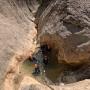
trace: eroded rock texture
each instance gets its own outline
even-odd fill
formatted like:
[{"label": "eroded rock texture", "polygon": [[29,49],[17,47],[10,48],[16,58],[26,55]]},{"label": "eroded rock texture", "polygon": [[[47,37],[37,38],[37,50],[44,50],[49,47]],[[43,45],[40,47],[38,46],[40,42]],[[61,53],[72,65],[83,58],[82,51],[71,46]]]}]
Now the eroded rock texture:
[{"label": "eroded rock texture", "polygon": [[[36,17],[37,17],[36,23],[38,27],[38,40],[39,40],[41,44],[46,43],[52,48],[52,60],[56,60],[60,63],[64,63],[66,65],[71,65],[70,70],[71,70],[69,74],[64,72],[61,76],[60,74],[60,79],[63,79],[64,82],[68,82],[72,82],[72,80],[78,81],[83,79],[90,78],[90,63],[89,65],[90,57],[90,7],[90,1],[88,0],[40,0],[42,1],[41,6],[38,10]],[[42,88],[45,88],[45,90],[52,90],[52,89],[44,85],[43,85],[31,78],[24,78],[20,85],[20,83],[19,83],[22,79],[22,77],[18,75],[17,76],[19,69],[20,62],[24,60],[31,55],[34,51],[36,46],[36,42],[34,43],[37,32],[35,28],[36,26],[34,22],[35,18],[35,14],[39,5],[38,6],[37,0],[0,0],[0,90],[18,90],[18,88],[25,90],[31,89],[34,90],[42,90]],[[73,90],[71,89],[80,90],[90,90],[89,84],[90,82],[89,80],[85,80],[87,81],[80,82],[73,84],[62,86],[65,84],[58,86],[49,86],[51,87],[55,90],[64,90],[62,89],[69,90]],[[16,88],[15,83],[19,84]],[[71,67],[75,67],[73,73],[73,69]],[[28,89],[28,82],[30,87]],[[33,85],[36,82],[37,82],[37,84]],[[31,80],[35,82],[30,82]],[[25,81],[26,79],[26,83],[24,83]],[[36,85],[39,84],[41,86]],[[77,66],[80,65],[82,66]],[[18,86],[21,85],[20,87]],[[70,80],[71,77],[71,81]]]},{"label": "eroded rock texture", "polygon": [[53,49],[56,49],[58,53],[58,62],[63,62],[71,64],[79,64],[83,63],[88,62],[90,61],[90,1],[88,0],[56,0],[52,1],[41,15],[39,19],[38,29],[38,33],[41,41],[43,44],[43,42],[47,42],[48,44],[52,44]]},{"label": "eroded rock texture", "polygon": [[[34,50],[35,46],[34,40],[37,32],[35,28],[35,24],[33,22],[35,18],[34,19],[34,15],[38,7],[38,2],[37,4],[36,0],[0,0],[0,85],[1,87],[2,84],[3,88],[1,88],[0,86],[0,88],[0,90],[4,90],[2,89],[4,88],[8,89],[9,90],[13,90],[12,87],[12,83],[11,85],[12,80],[13,77],[11,77],[13,73],[14,75],[15,73],[18,69],[19,64],[18,58],[17,60],[14,58],[13,57],[19,58],[19,59],[24,57],[22,57],[22,56],[27,57],[31,55],[31,54]],[[4,84],[6,85],[4,87],[3,83],[4,82],[6,81],[8,85]],[[11,81],[6,80],[4,79],[9,78]],[[21,57],[19,57],[20,55],[21,55]],[[22,60],[24,59],[20,59]],[[10,72],[10,76],[9,74]]]},{"label": "eroded rock texture", "polygon": [[[74,66],[69,68],[70,69],[75,68],[72,70],[70,70],[70,73],[66,71],[68,73],[64,73],[64,74],[62,77],[63,81],[67,82],[70,81],[70,78],[73,78],[73,79],[71,79],[71,82],[74,80],[76,81],[79,80],[85,79],[85,77],[88,78],[90,78],[90,68],[89,70],[90,64],[89,66],[90,60],[90,1],[88,0],[54,0],[50,2],[50,3],[38,19],[38,39],[39,39],[41,44],[47,43],[52,49],[52,60],[58,60],[59,63],[63,63],[64,64]],[[74,76],[75,78],[71,77]],[[87,64],[88,62],[88,66]],[[54,58],[55,57],[57,58]]]}]

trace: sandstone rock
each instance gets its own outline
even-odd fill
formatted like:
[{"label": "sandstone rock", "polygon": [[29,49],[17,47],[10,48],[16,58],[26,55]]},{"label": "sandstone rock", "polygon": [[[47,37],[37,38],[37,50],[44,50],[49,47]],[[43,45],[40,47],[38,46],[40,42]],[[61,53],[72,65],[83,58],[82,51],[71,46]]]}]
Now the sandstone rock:
[{"label": "sandstone rock", "polygon": [[[47,44],[51,44],[53,49],[57,50],[58,54],[57,58],[58,60],[58,62],[62,63],[62,62],[70,64],[79,64],[87,62],[90,62],[90,29],[90,9],[89,11],[90,5],[90,1],[88,0],[69,0],[54,0],[54,1],[50,3],[43,13],[41,14],[38,26],[38,33],[41,44],[42,43],[46,42]],[[53,51],[54,53],[54,50]]]},{"label": "sandstone rock", "polygon": [[[59,86],[55,85],[50,85],[49,87],[45,85],[41,84],[32,78],[25,76],[20,86],[19,90],[89,90],[90,89],[90,85],[88,84],[90,84],[90,80],[86,79],[88,80],[81,81],[76,83],[64,85],[64,84]],[[51,88],[50,89],[50,87],[51,87]]]},{"label": "sandstone rock", "polygon": [[[89,74],[90,68],[90,39],[90,1],[88,0],[43,0],[42,6],[38,8],[39,5],[36,0],[0,0],[0,48],[1,46],[0,53],[0,90],[14,90],[14,89],[18,90],[19,86],[19,90],[90,90],[89,83],[90,85],[90,80],[86,80],[79,82],[71,84],[66,85],[64,84],[59,86],[51,85],[49,87],[40,83],[34,79],[30,77],[24,77],[24,78],[20,75],[18,75],[19,71],[19,67],[26,58],[30,57],[35,50],[36,46],[36,42],[35,41],[37,33],[35,26],[36,27],[37,27],[35,23],[34,22],[35,18],[35,14],[37,10],[38,9],[38,11],[37,16],[36,14],[37,19],[36,23],[38,24],[38,40],[42,45],[42,43],[46,43],[51,46],[52,50],[52,60],[56,60],[60,63],[67,65],[71,65],[71,66],[76,68],[77,66],[81,65],[81,67],[77,69],[72,72],[71,70],[69,74],[65,74],[63,71],[63,76],[61,76],[61,78],[65,77],[64,81],[67,82],[77,81],[82,80],[88,78],[90,78],[90,72]],[[17,88],[14,83],[18,83],[18,84]],[[21,81],[22,77],[24,79]],[[47,2],[46,4],[43,3]]]},{"label": "sandstone rock", "polygon": [[[52,53],[54,53],[50,55],[52,55],[51,61],[57,60],[59,64],[60,63],[64,64],[67,66],[71,65],[70,66],[70,68],[66,70],[67,74],[64,72],[63,71],[63,75],[60,76],[62,80],[60,81],[67,82],[75,82],[81,80],[90,78],[89,68],[90,66],[88,65],[86,65],[90,63],[90,9],[90,1],[88,0],[53,0],[47,7],[44,11],[40,16],[41,17],[36,17],[39,19],[38,24],[38,40],[41,44],[46,43],[52,48]],[[73,69],[74,67],[74,70],[70,70]],[[73,75],[72,73],[73,71]],[[77,68],[78,67],[80,68]],[[78,69],[75,69],[76,68]]]},{"label": "sandstone rock", "polygon": [[[31,56],[31,55],[35,49],[36,45],[34,42],[34,40],[36,36],[37,30],[36,32],[35,26],[36,26],[33,21],[35,20],[34,15],[38,7],[38,2],[37,4],[36,0],[31,1],[27,0],[0,0],[0,90],[3,90],[4,86],[3,83],[5,81],[9,82],[7,81],[9,80],[4,80],[8,77],[7,76],[12,79],[15,74],[18,70],[19,65],[21,61],[16,59],[16,57],[18,57],[22,56],[23,57],[22,61],[23,60],[29,56]],[[9,88],[7,87],[11,85],[6,85],[5,85],[6,90],[13,90],[11,89],[7,89]],[[2,86],[3,88],[1,88],[1,84]],[[6,74],[11,74],[9,75]],[[10,82],[11,84],[11,79]],[[6,83],[8,84],[10,83]]]},{"label": "sandstone rock", "polygon": [[58,87],[59,86],[51,86],[55,89],[53,90],[89,90],[90,88],[89,83],[90,85],[90,80],[86,80],[82,81],[75,83],[62,86]]},{"label": "sandstone rock", "polygon": [[21,83],[19,90],[52,90],[50,88],[45,85],[44,85],[40,83],[34,79],[30,77],[25,76]]}]

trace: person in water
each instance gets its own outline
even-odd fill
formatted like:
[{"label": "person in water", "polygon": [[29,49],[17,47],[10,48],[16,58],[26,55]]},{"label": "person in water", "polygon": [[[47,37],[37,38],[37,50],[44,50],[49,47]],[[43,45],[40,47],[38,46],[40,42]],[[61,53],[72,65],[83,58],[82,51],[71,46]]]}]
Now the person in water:
[{"label": "person in water", "polygon": [[48,64],[48,57],[46,56],[44,56],[43,63],[46,67]]},{"label": "person in water", "polygon": [[50,53],[51,49],[49,45],[45,44],[44,45],[40,45],[42,46],[40,47],[43,55],[46,55],[49,51]]},{"label": "person in water", "polygon": [[40,74],[40,69],[38,64],[35,64],[34,72],[32,74],[36,75]]}]

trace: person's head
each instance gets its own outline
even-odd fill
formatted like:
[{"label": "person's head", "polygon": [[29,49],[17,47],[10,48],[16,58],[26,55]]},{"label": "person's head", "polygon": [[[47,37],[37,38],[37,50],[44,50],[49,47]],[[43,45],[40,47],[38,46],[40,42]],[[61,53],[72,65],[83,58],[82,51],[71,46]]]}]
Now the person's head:
[{"label": "person's head", "polygon": [[47,58],[46,54],[44,57]]},{"label": "person's head", "polygon": [[38,64],[35,64],[35,67],[38,67]]},{"label": "person's head", "polygon": [[48,58],[45,54],[44,58],[47,59]]},{"label": "person's head", "polygon": [[36,58],[34,57],[31,58],[34,60],[36,60]]}]

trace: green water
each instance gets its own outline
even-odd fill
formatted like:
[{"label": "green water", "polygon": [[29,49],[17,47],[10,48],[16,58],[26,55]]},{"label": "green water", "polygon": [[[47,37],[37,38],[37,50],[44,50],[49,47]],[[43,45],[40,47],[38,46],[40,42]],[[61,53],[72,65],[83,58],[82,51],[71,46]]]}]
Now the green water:
[{"label": "green water", "polygon": [[32,72],[34,68],[34,64],[32,63],[28,60],[27,60],[22,64],[21,68],[21,72],[24,74],[32,76]]},{"label": "green water", "polygon": [[50,79],[53,83],[55,83],[60,75],[60,74],[62,71],[61,67],[60,69],[60,64],[51,64],[53,63],[49,64],[50,65],[46,68],[45,72],[46,70],[46,77]]},{"label": "green water", "polygon": [[22,74],[27,75],[31,77],[33,77],[39,80],[39,81],[43,81],[41,80],[44,79],[45,76],[53,82],[55,83],[61,72],[60,64],[56,64],[50,63],[48,65],[46,69],[45,67],[45,71],[46,71],[44,74],[43,70],[44,72],[44,68],[40,75],[36,76],[33,76],[32,73],[34,69],[34,63],[33,63],[28,60],[27,60],[22,64],[20,72],[21,70]]},{"label": "green water", "polygon": [[60,75],[61,73],[62,71],[63,73],[63,66],[58,63],[57,56],[55,55],[58,55],[54,53],[56,53],[55,50],[53,54],[53,52],[47,54],[48,56],[48,60],[49,62],[47,67],[44,67],[42,62],[43,60],[43,56],[41,52],[36,53],[35,56],[38,61],[39,61],[40,69],[41,72],[39,76],[36,76],[36,77],[32,75],[32,73],[34,69],[34,63],[33,63],[28,60],[27,60],[24,62],[23,63],[21,67],[21,72],[24,74],[34,77],[39,80],[44,80],[45,76],[46,77],[50,80],[55,83]]},{"label": "green water", "polygon": [[36,76],[32,74],[32,73],[34,69],[34,63],[33,63],[28,60],[26,60],[22,65],[20,68],[20,72],[24,75],[29,76],[34,78],[40,82],[43,83],[44,75],[42,72],[38,75]]}]

